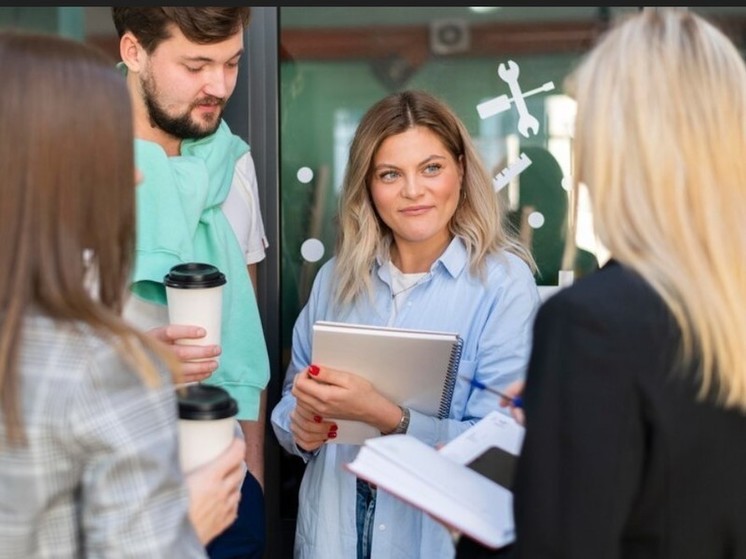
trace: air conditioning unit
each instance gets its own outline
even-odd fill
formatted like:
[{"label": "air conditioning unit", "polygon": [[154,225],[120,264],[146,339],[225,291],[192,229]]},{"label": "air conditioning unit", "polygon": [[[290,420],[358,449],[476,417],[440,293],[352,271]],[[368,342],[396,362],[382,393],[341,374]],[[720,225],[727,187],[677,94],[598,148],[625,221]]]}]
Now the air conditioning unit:
[{"label": "air conditioning unit", "polygon": [[432,53],[440,55],[447,55],[467,52],[470,47],[470,32],[469,27],[466,21],[461,19],[447,19],[445,20],[433,20],[430,24],[430,49]]}]

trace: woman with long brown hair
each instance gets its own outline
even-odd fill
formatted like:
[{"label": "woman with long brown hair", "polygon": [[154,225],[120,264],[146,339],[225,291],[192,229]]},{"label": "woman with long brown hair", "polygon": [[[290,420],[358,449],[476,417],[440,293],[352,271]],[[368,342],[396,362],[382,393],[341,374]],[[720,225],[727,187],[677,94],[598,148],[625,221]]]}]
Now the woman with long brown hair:
[{"label": "woman with long brown hair", "polygon": [[[175,394],[171,376],[179,371],[174,355],[154,337],[133,329],[120,317],[132,263],[135,232],[135,181],[131,102],[123,79],[106,56],[77,41],[51,36],[5,30],[0,35],[0,66],[6,74],[0,82],[0,119],[4,136],[0,150],[0,357],[0,558],[90,557],[205,557],[203,543],[234,519],[243,444],[239,441],[219,470],[197,472],[188,488],[179,468]],[[205,497],[205,487],[227,502]],[[227,481],[225,491],[210,476]]]}]

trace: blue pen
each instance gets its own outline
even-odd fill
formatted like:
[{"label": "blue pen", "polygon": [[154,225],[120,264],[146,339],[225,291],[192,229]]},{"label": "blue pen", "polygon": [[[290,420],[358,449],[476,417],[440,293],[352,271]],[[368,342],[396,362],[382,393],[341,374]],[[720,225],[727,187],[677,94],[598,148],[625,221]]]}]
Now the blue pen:
[{"label": "blue pen", "polygon": [[459,377],[465,380],[468,380],[472,386],[478,389],[485,390],[502,398],[506,399],[510,402],[513,407],[519,408],[523,408],[523,401],[521,397],[517,396],[513,397],[506,394],[488,386],[474,378],[470,378],[463,376]]}]

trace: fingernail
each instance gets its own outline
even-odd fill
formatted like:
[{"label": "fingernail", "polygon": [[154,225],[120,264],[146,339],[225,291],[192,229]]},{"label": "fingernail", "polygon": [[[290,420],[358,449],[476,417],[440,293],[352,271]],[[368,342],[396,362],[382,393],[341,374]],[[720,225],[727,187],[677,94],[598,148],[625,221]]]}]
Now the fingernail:
[{"label": "fingernail", "polygon": [[319,423],[323,422],[322,421],[322,417],[317,415],[316,414],[313,418],[314,422]]},{"label": "fingernail", "polygon": [[332,424],[330,427],[330,432],[335,431],[337,431],[338,427],[337,424]]},{"label": "fingernail", "polygon": [[336,438],[337,434],[336,431],[330,430],[328,434],[328,438],[332,438],[330,439]]},{"label": "fingernail", "polygon": [[310,365],[308,369],[308,373],[311,375],[315,376],[319,374],[320,371],[318,366],[314,365]]}]

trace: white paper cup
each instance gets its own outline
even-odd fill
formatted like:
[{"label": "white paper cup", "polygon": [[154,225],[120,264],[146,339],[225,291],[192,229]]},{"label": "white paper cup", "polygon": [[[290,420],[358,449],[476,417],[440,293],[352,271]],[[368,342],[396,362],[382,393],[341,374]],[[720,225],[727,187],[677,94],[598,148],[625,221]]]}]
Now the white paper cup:
[{"label": "white paper cup", "polygon": [[210,385],[196,384],[179,389],[177,393],[179,412],[179,452],[182,471],[187,473],[214,459],[227,449],[236,435],[235,424],[235,417],[238,411],[237,402],[222,388]]},{"label": "white paper cup", "polygon": [[177,340],[177,343],[193,345],[219,345],[221,340],[222,298],[223,286],[226,282],[226,278],[215,266],[201,263],[185,263],[173,267],[164,278],[167,300],[169,320],[169,324],[192,325],[204,327],[207,335],[202,338]]}]

